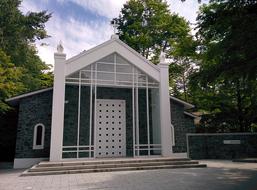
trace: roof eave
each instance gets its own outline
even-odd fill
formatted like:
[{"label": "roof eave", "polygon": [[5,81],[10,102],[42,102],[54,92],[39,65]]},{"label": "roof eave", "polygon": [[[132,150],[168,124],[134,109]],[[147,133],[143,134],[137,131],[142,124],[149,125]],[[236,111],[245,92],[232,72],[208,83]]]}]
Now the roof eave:
[{"label": "roof eave", "polygon": [[185,109],[190,109],[195,107],[195,105],[191,104],[180,99],[176,98],[172,96],[170,96],[170,100],[171,99],[175,101],[184,105]]},{"label": "roof eave", "polygon": [[10,105],[14,105],[14,106],[18,103],[20,99],[35,95],[41,93],[48,91],[53,89],[53,87],[49,87],[49,88],[42,89],[30,92],[23,94],[10,98],[9,98],[4,101],[10,104]]},{"label": "roof eave", "polygon": [[193,118],[197,118],[199,117],[191,113],[184,111],[184,114]]}]

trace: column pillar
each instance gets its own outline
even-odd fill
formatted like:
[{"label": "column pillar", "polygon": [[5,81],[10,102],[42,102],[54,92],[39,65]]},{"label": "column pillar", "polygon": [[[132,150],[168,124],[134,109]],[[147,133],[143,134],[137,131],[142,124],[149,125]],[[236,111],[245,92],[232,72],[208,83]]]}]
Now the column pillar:
[{"label": "column pillar", "polygon": [[57,48],[58,53],[54,53],[54,58],[55,62],[54,67],[54,78],[53,93],[52,110],[52,114],[51,135],[50,156],[50,161],[60,161],[62,158],[63,133],[64,119],[64,114],[65,92],[65,68],[66,54],[63,53],[63,48],[61,44],[62,43],[60,43]]},{"label": "column pillar", "polygon": [[169,65],[165,60],[165,55],[162,51],[160,58],[159,69],[160,67],[160,85],[159,89],[160,99],[160,115],[161,135],[162,155],[163,156],[171,156],[172,154],[172,138],[171,123],[170,104],[169,85]]}]

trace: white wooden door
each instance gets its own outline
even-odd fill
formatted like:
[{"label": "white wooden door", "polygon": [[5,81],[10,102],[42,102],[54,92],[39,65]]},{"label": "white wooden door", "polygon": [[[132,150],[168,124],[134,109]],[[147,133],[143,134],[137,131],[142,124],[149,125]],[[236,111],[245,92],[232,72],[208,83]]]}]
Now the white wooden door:
[{"label": "white wooden door", "polygon": [[98,99],[96,106],[96,157],[122,157],[126,156],[126,115],[125,111],[126,105],[126,101],[124,100],[102,99]]}]

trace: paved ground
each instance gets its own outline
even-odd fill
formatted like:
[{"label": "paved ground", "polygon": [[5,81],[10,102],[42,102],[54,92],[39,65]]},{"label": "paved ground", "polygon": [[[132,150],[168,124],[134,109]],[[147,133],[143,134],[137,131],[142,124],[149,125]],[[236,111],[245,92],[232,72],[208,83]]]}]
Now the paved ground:
[{"label": "paved ground", "polygon": [[207,168],[195,169],[170,169],[146,171],[139,171],[102,173],[80,174],[60,175],[25,177],[18,177],[22,170],[0,170],[0,190],[39,190],[37,189],[48,190],[58,189],[67,190],[82,190],[89,189],[93,190],[100,189],[110,190],[112,189],[116,190],[125,189],[137,190],[141,189],[152,190],[212,190],[257,190],[257,164],[255,163],[247,164],[249,163],[234,163],[227,161],[203,161],[201,162],[206,163],[210,166]]}]

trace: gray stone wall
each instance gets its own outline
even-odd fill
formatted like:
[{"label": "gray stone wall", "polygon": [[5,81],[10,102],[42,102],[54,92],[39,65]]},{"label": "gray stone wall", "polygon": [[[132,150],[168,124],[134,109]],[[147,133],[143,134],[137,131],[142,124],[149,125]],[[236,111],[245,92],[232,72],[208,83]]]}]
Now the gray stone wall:
[{"label": "gray stone wall", "polygon": [[[17,132],[16,147],[15,158],[49,158],[50,142],[51,125],[52,99],[52,90],[35,95],[27,97],[23,99],[21,99],[19,107],[19,114]],[[45,132],[44,149],[33,150],[33,144],[34,126],[39,123],[44,124],[45,128]]]},{"label": "gray stone wall", "polygon": [[171,111],[171,123],[172,123],[174,127],[175,137],[175,146],[173,146],[173,152],[178,153],[187,152],[187,145],[186,134],[189,133],[195,133],[194,118],[184,114],[184,105],[176,102],[173,100],[170,101]]},{"label": "gray stone wall", "polygon": [[[188,154],[190,158],[195,159],[233,159],[238,158],[257,157],[257,133],[253,134],[249,133],[234,134],[188,134]],[[224,144],[224,140],[240,140],[240,144]]]},{"label": "gray stone wall", "polygon": [[[18,158],[28,158],[49,157],[50,143],[52,100],[52,90],[21,99],[19,107],[19,114],[17,134],[16,150],[15,157]],[[78,86],[74,86],[68,85],[66,88],[65,97],[66,102],[65,104],[64,123],[63,146],[72,146],[77,145],[78,113]],[[121,99],[126,100],[126,134],[127,156],[131,156],[133,155],[132,106],[132,90],[123,88],[104,88],[102,87],[97,89],[97,98],[102,99]],[[173,147],[174,152],[186,152],[186,134],[191,133],[195,130],[192,118],[184,114],[184,106],[171,100],[171,118],[175,128],[175,140],[176,146]],[[79,145],[89,145],[89,118],[90,92],[89,87],[81,87],[81,96],[80,137]],[[146,91],[142,89],[139,91],[139,95],[140,141],[141,144],[147,144],[146,112],[146,100],[145,102]],[[45,138],[44,149],[40,150],[33,150],[33,142],[34,126],[39,123],[43,123],[45,126]],[[152,113],[151,106],[149,106],[150,112],[149,117],[150,115],[150,143],[152,143]],[[62,157],[70,157],[68,158],[76,157],[76,153],[64,153]],[[80,153],[79,157],[88,157],[87,153]],[[147,154],[147,151],[140,151],[141,155]],[[93,130],[92,132],[92,145],[94,141]],[[151,102],[151,94],[149,91],[149,102]]]}]

